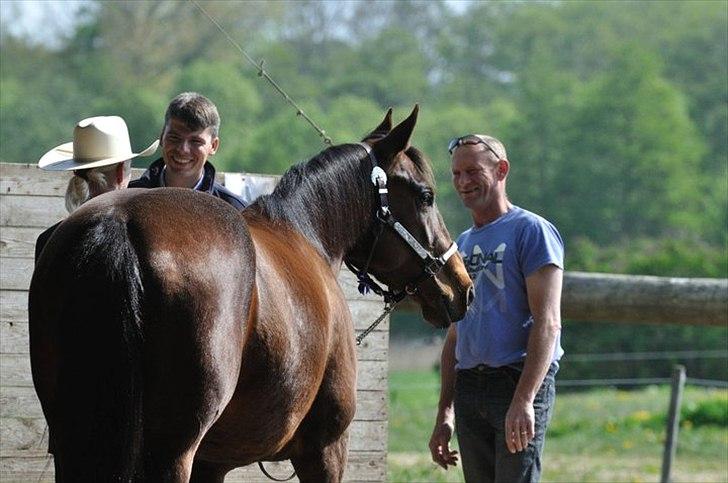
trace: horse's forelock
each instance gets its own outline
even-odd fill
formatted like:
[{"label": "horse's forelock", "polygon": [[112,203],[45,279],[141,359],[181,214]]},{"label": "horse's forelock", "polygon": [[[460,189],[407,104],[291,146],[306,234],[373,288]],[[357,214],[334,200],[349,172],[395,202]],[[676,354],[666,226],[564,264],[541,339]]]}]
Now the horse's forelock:
[{"label": "horse's forelock", "polygon": [[434,173],[430,164],[427,160],[422,152],[416,147],[411,146],[404,152],[412,162],[415,168],[425,179],[427,183],[434,187],[435,183]]}]

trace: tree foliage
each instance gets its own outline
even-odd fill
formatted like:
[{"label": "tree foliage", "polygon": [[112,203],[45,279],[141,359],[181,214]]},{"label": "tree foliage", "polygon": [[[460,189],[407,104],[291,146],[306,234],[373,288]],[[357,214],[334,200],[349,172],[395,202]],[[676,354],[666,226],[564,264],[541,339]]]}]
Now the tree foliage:
[{"label": "tree foliage", "polygon": [[[456,11],[445,1],[307,2],[200,2],[207,13],[257,61],[265,59],[265,68],[337,143],[357,141],[380,121],[385,109],[392,105],[399,120],[418,102],[422,110],[414,141],[432,160],[438,183],[438,204],[453,233],[468,227],[470,220],[450,184],[449,161],[445,146],[450,137],[471,132],[487,132],[505,141],[512,166],[508,191],[513,202],[555,220],[566,240],[569,268],[683,275],[725,276],[728,210],[728,12],[723,2],[700,1],[610,2],[472,2]],[[194,3],[162,0],[155,2],[94,1],[86,3],[72,32],[51,46],[10,34],[4,17],[0,41],[0,161],[34,162],[48,149],[69,139],[74,121],[91,115],[120,114],[127,120],[136,149],[159,135],[167,101],[181,91],[198,90],[217,103],[222,117],[221,148],[214,161],[221,170],[278,173],[324,148],[319,136],[271,89]],[[630,254],[630,260],[608,256],[616,252]]]}]

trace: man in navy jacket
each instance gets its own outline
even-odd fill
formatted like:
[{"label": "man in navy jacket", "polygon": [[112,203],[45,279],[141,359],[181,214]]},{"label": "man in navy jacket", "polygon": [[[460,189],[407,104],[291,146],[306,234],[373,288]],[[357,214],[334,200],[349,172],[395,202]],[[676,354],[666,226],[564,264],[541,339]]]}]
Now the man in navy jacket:
[{"label": "man in navy jacket", "polygon": [[166,111],[164,128],[161,135],[162,157],[152,163],[139,179],[130,182],[129,188],[177,187],[189,188],[216,196],[238,209],[243,209],[246,205],[241,197],[233,193],[215,181],[215,168],[207,159],[216,153],[220,142],[218,135],[220,120],[216,106],[207,98],[197,93],[187,92],[178,95],[170,103]]}]

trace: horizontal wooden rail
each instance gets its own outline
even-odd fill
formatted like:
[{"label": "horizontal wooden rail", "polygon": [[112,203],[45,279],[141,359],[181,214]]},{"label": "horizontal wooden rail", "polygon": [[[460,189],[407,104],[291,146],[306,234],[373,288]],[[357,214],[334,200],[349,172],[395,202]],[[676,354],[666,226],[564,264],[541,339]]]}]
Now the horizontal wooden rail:
[{"label": "horizontal wooden rail", "polygon": [[[564,275],[564,284],[562,294],[562,316],[565,320],[591,322],[643,323],[718,326],[728,326],[728,279],[684,278],[610,274],[567,271]],[[397,308],[403,311],[419,311],[418,305],[408,299]]]},{"label": "horizontal wooden rail", "polygon": [[613,322],[724,326],[728,325],[728,279],[684,278],[606,274],[601,273],[565,272],[562,302],[562,314],[565,319],[585,321],[608,321]]}]

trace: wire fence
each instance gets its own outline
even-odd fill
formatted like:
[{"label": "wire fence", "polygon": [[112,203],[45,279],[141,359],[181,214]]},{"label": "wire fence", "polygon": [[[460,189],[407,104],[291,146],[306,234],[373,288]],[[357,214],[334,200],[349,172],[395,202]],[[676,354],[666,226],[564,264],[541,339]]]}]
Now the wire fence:
[{"label": "wire fence", "polygon": [[565,355],[564,360],[571,362],[591,362],[614,361],[651,360],[668,360],[676,358],[682,359],[724,358],[728,359],[728,350],[707,350],[697,351],[694,350],[690,351],[663,351],[620,353],[571,354]]},{"label": "wire fence", "polygon": [[[663,378],[646,378],[624,379],[620,378],[610,379],[567,380],[559,380],[557,377],[556,384],[557,387],[592,387],[615,386],[641,386],[656,385],[671,384],[672,379],[668,377]],[[686,378],[686,384],[696,386],[718,388],[728,388],[728,381],[704,379],[692,378]]]},{"label": "wire fence", "polygon": [[[593,377],[581,378],[568,376],[570,364],[575,363],[612,363],[642,361],[670,361],[674,364],[703,359],[724,359],[728,362],[728,350],[687,350],[685,351],[660,351],[638,352],[604,353],[566,354],[562,362],[562,377],[557,377],[556,382],[557,387],[566,388],[609,387],[635,387],[653,385],[666,385],[671,384],[671,377]],[[399,347],[398,352],[403,352],[406,358],[420,358],[425,363],[420,366],[430,368],[438,366],[440,346],[438,343],[437,347],[428,345],[420,346],[421,354],[416,354],[418,347]],[[688,385],[712,388],[728,389],[728,380],[700,377],[689,377],[685,380]],[[419,389],[424,389],[424,383],[414,383],[411,387],[408,383],[406,388]],[[440,382],[434,382],[426,385],[436,390]]]},{"label": "wire fence", "polygon": [[[657,351],[622,353],[603,353],[569,354],[565,355],[564,364],[575,363],[587,363],[645,361],[684,361],[702,359],[728,359],[728,350],[687,350],[685,351]],[[672,380],[670,377],[649,377],[621,378],[612,378],[564,379],[557,379],[556,383],[557,387],[569,388],[610,386],[625,387],[671,384]],[[728,381],[719,379],[693,378],[687,377],[686,384],[695,386],[719,388],[728,388]]]}]

